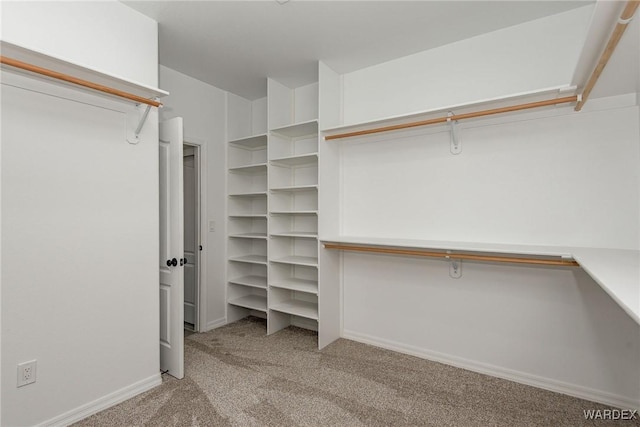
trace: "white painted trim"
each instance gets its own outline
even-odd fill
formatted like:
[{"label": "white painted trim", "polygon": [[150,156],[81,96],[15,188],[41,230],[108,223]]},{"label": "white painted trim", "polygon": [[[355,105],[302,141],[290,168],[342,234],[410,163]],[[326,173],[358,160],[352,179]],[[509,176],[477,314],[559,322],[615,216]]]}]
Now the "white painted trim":
[{"label": "white painted trim", "polygon": [[548,378],[538,376],[493,365],[454,356],[421,348],[352,331],[344,330],[342,338],[348,339],[429,360],[487,375],[567,395],[624,409],[640,409],[640,401],[634,401],[623,396],[617,395]]},{"label": "white painted trim", "polygon": [[[228,232],[229,212],[228,195],[229,191],[228,182],[229,154],[228,150],[229,134],[229,106],[230,92],[224,91],[224,141],[224,168],[225,172],[223,185],[225,197],[223,198],[224,222],[223,230],[225,238],[225,244],[223,249],[224,263],[224,284],[223,288],[224,314],[224,323],[227,324],[228,312],[228,305],[229,270],[228,251],[229,243]],[[269,136],[268,115],[268,102],[267,104],[267,128],[264,133]],[[212,321],[211,324],[214,325],[221,320],[219,319],[216,321]],[[218,326],[212,326],[211,329],[213,329]],[[210,330],[207,323],[207,330]]]},{"label": "white painted trim", "polygon": [[197,146],[199,150],[198,156],[199,158],[199,194],[200,243],[204,249],[199,254],[199,271],[198,294],[198,303],[197,312],[198,318],[196,328],[196,332],[203,332],[210,329],[203,329],[203,325],[207,325],[207,275],[208,247],[207,243],[208,231],[207,220],[208,216],[207,207],[207,173],[208,169],[207,146],[205,141],[199,138],[186,135],[183,138],[183,142],[187,144]]},{"label": "white painted trim", "polygon": [[206,325],[206,329],[200,332],[206,332],[217,328],[223,326],[227,324],[227,320],[225,316],[224,318],[217,319],[207,323]]},{"label": "white painted trim", "polygon": [[161,373],[157,373],[145,379],[132,384],[114,392],[55,417],[37,425],[40,426],[66,426],[74,423],[131,398],[151,389],[162,383]]}]

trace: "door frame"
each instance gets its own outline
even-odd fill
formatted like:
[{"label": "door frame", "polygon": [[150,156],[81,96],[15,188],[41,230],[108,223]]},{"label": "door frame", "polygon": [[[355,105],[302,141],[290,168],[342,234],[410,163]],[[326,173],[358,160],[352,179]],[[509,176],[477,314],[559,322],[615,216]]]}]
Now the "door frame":
[{"label": "door frame", "polygon": [[196,323],[194,326],[194,332],[202,332],[207,330],[207,302],[206,275],[206,264],[208,252],[206,226],[206,212],[207,204],[206,200],[207,164],[206,145],[203,140],[185,135],[183,139],[183,145],[194,147],[196,154],[195,158],[197,171],[196,181],[197,209],[197,222],[199,242],[203,249],[197,253],[198,261],[196,291]]}]

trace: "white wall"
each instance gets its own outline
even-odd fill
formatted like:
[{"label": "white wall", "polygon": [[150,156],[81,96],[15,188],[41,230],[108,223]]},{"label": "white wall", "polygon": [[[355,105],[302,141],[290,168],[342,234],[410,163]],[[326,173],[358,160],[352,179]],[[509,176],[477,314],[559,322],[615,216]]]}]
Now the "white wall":
[{"label": "white wall", "polygon": [[343,121],[345,125],[472,102],[570,84],[594,6],[587,6],[581,8],[482,35],[349,73],[344,75],[344,114]]},{"label": "white wall", "polygon": [[206,155],[201,166],[207,171],[206,188],[206,200],[207,212],[205,219],[208,225],[210,220],[215,222],[215,231],[204,230],[206,239],[203,243],[203,254],[206,271],[206,279],[202,283],[206,288],[206,322],[200,326],[205,330],[224,324],[226,304],[225,300],[226,234],[226,152],[225,147],[226,115],[226,92],[166,67],[160,65],[160,87],[170,92],[170,96],[163,99],[164,107],[161,111],[161,121],[178,116],[184,118],[184,141],[201,142],[206,146]]},{"label": "white wall", "polygon": [[426,128],[420,131],[388,133],[380,136],[348,141],[342,145],[343,178],[343,231],[345,235],[545,245],[637,249],[640,236],[637,221],[640,203],[636,190],[639,173],[638,115],[636,106],[574,114],[572,107],[554,110],[554,116],[541,118],[539,113],[518,116],[507,122],[501,119],[461,123],[460,135],[463,147],[461,155],[450,155],[450,132],[446,126]]},{"label": "white wall", "polygon": [[227,104],[227,140],[233,140],[255,135],[263,134],[267,132],[267,98],[265,97],[251,101],[231,93],[228,93]]},{"label": "white wall", "polygon": [[463,262],[461,279],[449,278],[449,264],[444,261],[399,257],[344,253],[344,337],[349,338],[504,378],[627,408],[637,408],[640,404],[640,328],[598,285],[579,269],[544,268]]},{"label": "white wall", "polygon": [[157,38],[157,23],[151,19],[128,7],[114,0],[102,0],[85,2],[49,1],[23,2],[19,1],[3,1],[1,5],[2,12],[1,39],[37,51],[110,74],[155,87],[158,81],[157,56],[158,49]]},{"label": "white wall", "polygon": [[[341,148],[342,171],[342,221],[344,235],[423,239],[638,249],[640,205],[638,184],[640,157],[638,109],[626,96],[610,100],[592,100],[590,109],[578,114],[568,108],[551,113],[532,113],[516,117],[481,121],[462,129],[463,152],[457,156],[449,153],[449,133],[445,130],[402,132],[344,142]],[[402,257],[344,254],[344,336],[497,375],[596,400],[631,407],[640,405],[640,328],[584,271],[569,269],[551,269],[464,262],[462,279],[450,279],[446,261],[428,261]],[[616,102],[617,108],[598,110],[597,106]]]},{"label": "white wall", "polygon": [[[452,155],[449,148],[450,134],[446,126],[423,128],[325,143],[328,151],[337,156],[339,184],[321,176],[323,191],[340,192],[340,200],[329,205],[330,216],[339,215],[339,226],[332,226],[344,235],[403,238],[640,249],[640,127],[637,88],[628,87],[629,95],[591,100],[579,115],[569,107],[461,122],[462,154]],[[450,279],[448,262],[379,255],[344,253],[341,273],[343,289],[343,336],[354,339],[534,385],[624,407],[640,407],[640,327],[582,270],[464,262],[461,279]],[[321,99],[340,98],[342,105],[322,106],[320,111],[343,111],[342,124],[350,124],[570,84],[592,11],[589,6],[374,66],[338,77],[329,72],[321,73]]]},{"label": "white wall", "polygon": [[[158,214],[157,112],[151,112],[138,145],[129,145],[124,138],[125,113],[135,107],[129,102],[109,100],[82,90],[4,72],[3,82],[10,78],[18,86],[36,88],[35,92],[2,85],[2,346],[2,425],[32,425],[45,422],[66,423],[159,383]],[[157,24],[118,2],[84,3],[12,3],[2,2],[2,39],[151,85],[156,86]],[[16,388],[17,363],[33,359],[38,359],[37,383]]]}]

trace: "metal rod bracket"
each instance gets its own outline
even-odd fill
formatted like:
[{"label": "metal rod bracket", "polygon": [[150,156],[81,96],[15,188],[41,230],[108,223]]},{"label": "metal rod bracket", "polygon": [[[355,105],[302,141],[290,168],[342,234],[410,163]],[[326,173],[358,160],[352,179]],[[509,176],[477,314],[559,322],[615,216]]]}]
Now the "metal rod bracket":
[{"label": "metal rod bracket", "polygon": [[[152,105],[147,105],[143,112],[136,129],[129,133],[127,137],[127,141],[131,144],[138,144],[139,140],[139,135],[146,121]],[[136,112],[138,111],[142,104],[137,104]]]},{"label": "metal rod bracket", "polygon": [[454,117],[454,113],[450,111],[447,114],[447,123],[449,123],[451,127],[451,135],[450,150],[453,155],[461,153],[462,149],[459,134],[459,126],[457,120],[452,120],[452,117]]},{"label": "metal rod bracket", "polygon": [[[449,255],[446,255],[446,260],[447,258],[450,262],[449,267],[449,274],[451,278],[459,279],[462,275],[462,260],[457,258],[453,258]],[[450,254],[449,250],[447,253]]]}]

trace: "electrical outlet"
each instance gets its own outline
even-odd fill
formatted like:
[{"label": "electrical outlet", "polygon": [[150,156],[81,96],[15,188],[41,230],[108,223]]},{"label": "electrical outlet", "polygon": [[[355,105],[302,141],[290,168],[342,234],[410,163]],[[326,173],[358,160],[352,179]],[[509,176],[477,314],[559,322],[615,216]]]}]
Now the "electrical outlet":
[{"label": "electrical outlet", "polygon": [[36,371],[37,363],[36,359],[31,361],[25,362],[18,364],[18,370],[17,387],[24,386],[36,382]]},{"label": "electrical outlet", "polygon": [[216,228],[216,222],[212,220],[210,220],[209,223],[209,232],[215,232]]}]

